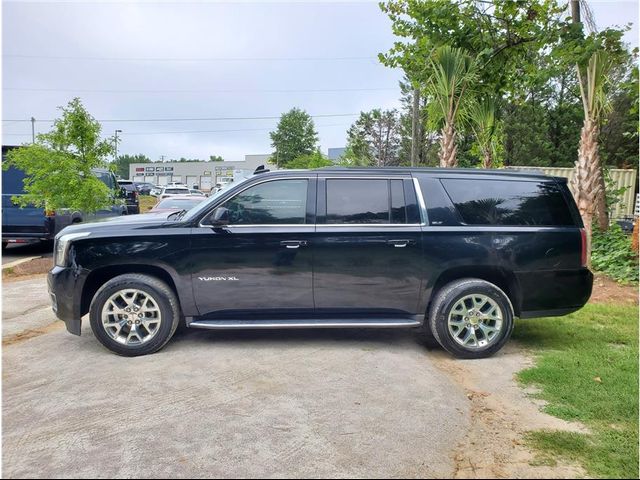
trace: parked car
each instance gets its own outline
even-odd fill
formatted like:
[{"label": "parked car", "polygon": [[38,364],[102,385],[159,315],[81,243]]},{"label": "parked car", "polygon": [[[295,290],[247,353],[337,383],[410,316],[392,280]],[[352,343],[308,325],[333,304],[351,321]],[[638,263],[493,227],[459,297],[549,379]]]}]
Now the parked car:
[{"label": "parked car", "polygon": [[197,189],[189,189],[190,195],[195,196],[199,196],[206,197],[207,195],[203,192]]},{"label": "parked car", "polygon": [[118,183],[122,191],[126,202],[127,214],[140,214],[139,201],[139,194],[137,189],[133,182],[120,180]]},{"label": "parked car", "polygon": [[81,317],[89,312],[91,329],[102,344],[115,353],[131,357],[155,352],[167,343],[182,320],[190,328],[217,329],[274,328],[416,328],[459,358],[482,358],[494,354],[507,342],[514,327],[514,317],[526,318],[565,315],[582,307],[590,297],[594,277],[586,266],[586,238],[582,221],[565,179],[527,173],[456,169],[397,168],[391,169],[353,169],[332,168],[307,171],[279,171],[257,175],[215,195],[187,212],[162,218],[153,214],[134,220],[113,221],[68,227],[56,237],[55,266],[47,277],[54,309],[72,334],[81,334]]},{"label": "parked car", "polygon": [[[116,178],[110,171],[103,169],[97,169],[93,170],[94,175],[113,190],[113,204],[106,208],[92,214],[87,214],[86,212],[63,209],[55,211],[32,206],[20,207],[12,201],[12,197],[24,194],[24,186],[25,172],[12,167],[2,171],[2,249],[11,243],[21,244],[34,243],[53,240],[56,234],[68,225],[113,216],[119,216],[126,213],[126,208],[117,188]],[[9,147],[3,147],[3,155],[8,151]]]},{"label": "parked car", "polygon": [[151,193],[152,189],[157,188],[152,183],[144,182],[133,182],[136,187],[140,195],[151,195]]},{"label": "parked car", "polygon": [[185,195],[176,195],[160,200],[148,213],[173,212],[185,210],[189,210],[197,205],[207,198],[203,196]]},{"label": "parked car", "polygon": [[170,187],[165,187],[162,191],[159,196],[162,199],[167,198],[174,195],[190,195],[190,189],[186,187],[182,186],[172,186]]},{"label": "parked car", "polygon": [[161,194],[164,187],[158,186],[154,186],[150,191],[149,195],[150,194],[152,196],[158,196]]}]

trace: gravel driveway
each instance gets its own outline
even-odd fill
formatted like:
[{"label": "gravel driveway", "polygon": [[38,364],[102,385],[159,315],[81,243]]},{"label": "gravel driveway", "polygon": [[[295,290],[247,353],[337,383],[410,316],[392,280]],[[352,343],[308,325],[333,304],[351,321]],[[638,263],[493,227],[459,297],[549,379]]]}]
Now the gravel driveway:
[{"label": "gravel driveway", "polygon": [[470,424],[469,402],[464,389],[436,367],[433,353],[422,347],[413,331],[393,330],[332,330],[227,332],[190,331],[179,334],[157,355],[127,359],[110,354],[95,340],[85,320],[82,338],[69,335],[49,310],[44,278],[5,283],[3,287],[3,473],[6,478],[33,477],[448,477],[454,473],[454,455]]}]

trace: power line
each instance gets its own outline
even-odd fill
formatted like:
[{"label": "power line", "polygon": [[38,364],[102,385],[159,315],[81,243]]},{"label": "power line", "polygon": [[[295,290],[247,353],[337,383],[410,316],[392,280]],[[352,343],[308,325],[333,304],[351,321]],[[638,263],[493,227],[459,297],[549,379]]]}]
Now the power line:
[{"label": "power line", "polygon": [[376,56],[354,56],[332,57],[202,57],[198,58],[194,57],[190,58],[178,57],[103,57],[81,56],[68,56],[17,54],[3,54],[4,58],[27,59],[54,60],[104,61],[147,62],[243,62],[247,61],[256,62],[292,62],[299,61],[304,62],[327,61],[367,61],[378,60]]},{"label": "power line", "polygon": [[140,89],[73,89],[39,88],[8,87],[3,87],[3,90],[11,91],[40,92],[60,92],[83,93],[325,93],[348,92],[392,91],[398,90],[398,87],[362,88],[347,88],[325,89],[222,89],[218,90],[214,89],[162,89],[158,90]]},{"label": "power line", "polygon": [[[105,123],[110,122],[170,122],[193,121],[224,121],[247,120],[266,120],[281,119],[280,115],[275,116],[266,116],[244,117],[220,117],[198,118],[166,118],[144,119],[97,119],[97,121]],[[357,116],[360,114],[358,113],[343,113],[339,114],[326,114],[310,115],[310,117],[315,118],[342,117]],[[3,119],[2,122],[31,122],[31,119]],[[47,120],[38,119],[39,122],[52,122],[56,120],[46,119]]]},{"label": "power line", "polygon": [[[122,136],[136,135],[134,136],[156,135],[185,134],[217,133],[265,131],[270,131],[273,127],[271,128],[263,128],[241,129],[231,129],[209,130],[185,131],[176,131],[154,132],[121,132]],[[316,125],[316,128],[339,127],[346,127],[351,124],[328,124],[326,125]],[[28,133],[5,133],[2,135],[10,135],[15,136],[28,135]]]}]

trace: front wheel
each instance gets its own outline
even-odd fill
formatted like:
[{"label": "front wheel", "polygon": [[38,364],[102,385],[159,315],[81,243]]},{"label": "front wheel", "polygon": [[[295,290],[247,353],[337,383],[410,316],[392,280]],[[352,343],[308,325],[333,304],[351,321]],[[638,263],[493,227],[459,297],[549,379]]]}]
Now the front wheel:
[{"label": "front wheel", "polygon": [[443,348],[458,358],[472,359],[489,357],[501,349],[510,337],[514,324],[512,306],[506,294],[494,284],[483,280],[470,278],[458,280],[447,284],[437,293],[430,309],[429,325],[434,336]]},{"label": "front wheel", "polygon": [[175,332],[180,320],[178,300],[172,289],[165,283],[155,277],[139,274],[124,274],[109,280],[96,293],[90,307],[90,322],[93,333],[104,346],[113,352],[125,356],[138,356],[153,353],[159,350],[168,342]]}]

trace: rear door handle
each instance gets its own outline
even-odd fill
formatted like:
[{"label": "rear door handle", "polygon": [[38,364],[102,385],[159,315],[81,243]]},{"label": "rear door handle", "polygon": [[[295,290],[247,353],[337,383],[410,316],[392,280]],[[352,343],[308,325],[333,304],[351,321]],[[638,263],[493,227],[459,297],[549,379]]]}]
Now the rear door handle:
[{"label": "rear door handle", "polygon": [[396,240],[388,240],[387,243],[388,244],[394,247],[399,248],[403,248],[414,243],[413,241],[405,239],[400,239]]},{"label": "rear door handle", "polygon": [[296,249],[302,246],[306,246],[307,245],[307,241],[295,240],[285,240],[287,241],[282,241],[281,240],[280,245],[285,247],[289,249]]}]

